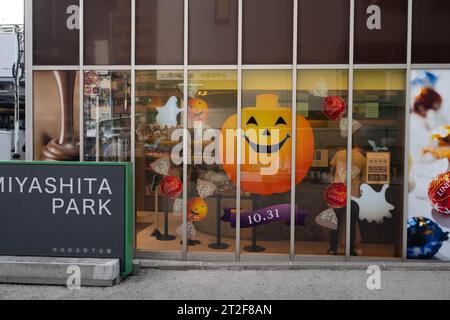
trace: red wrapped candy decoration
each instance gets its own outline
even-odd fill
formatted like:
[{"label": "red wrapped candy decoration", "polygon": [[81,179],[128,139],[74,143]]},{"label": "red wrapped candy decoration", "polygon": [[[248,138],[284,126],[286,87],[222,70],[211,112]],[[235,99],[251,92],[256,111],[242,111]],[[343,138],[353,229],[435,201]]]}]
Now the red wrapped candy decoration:
[{"label": "red wrapped candy decoration", "polygon": [[326,188],[324,192],[324,199],[328,206],[331,208],[337,209],[345,207],[347,203],[347,188],[345,184],[343,183],[333,183]]},{"label": "red wrapped candy decoration", "polygon": [[439,212],[446,215],[450,215],[450,172],[441,175],[431,182],[429,186],[428,193],[430,199],[432,203],[434,209]]},{"label": "red wrapped candy decoration", "polygon": [[171,198],[175,198],[179,196],[182,192],[182,182],[178,177],[170,176],[165,176],[161,182],[160,187],[162,194],[166,197]]},{"label": "red wrapped candy decoration", "polygon": [[341,97],[337,96],[329,96],[324,99],[322,106],[322,111],[327,118],[331,120],[340,120],[346,113],[347,107],[346,103]]}]

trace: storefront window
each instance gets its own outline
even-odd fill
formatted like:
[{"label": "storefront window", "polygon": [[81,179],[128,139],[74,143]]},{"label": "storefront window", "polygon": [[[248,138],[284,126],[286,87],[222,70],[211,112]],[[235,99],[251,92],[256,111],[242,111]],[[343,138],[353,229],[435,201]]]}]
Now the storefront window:
[{"label": "storefront window", "polygon": [[79,155],[79,71],[34,71],[33,76],[33,147],[34,145],[33,156],[34,160],[57,161],[79,161]]},{"label": "storefront window", "polygon": [[33,2],[33,65],[79,65],[79,0],[38,0]]},{"label": "storefront window", "polygon": [[237,0],[189,0],[189,63],[195,65],[204,65],[237,64],[238,2]]},{"label": "storefront window", "polygon": [[298,6],[298,64],[347,64],[349,61],[349,28],[350,0],[336,0],[332,1],[326,0],[300,0]]},{"label": "storefront window", "polygon": [[446,0],[414,0],[413,7],[412,61],[414,63],[450,63],[450,44],[448,37],[442,36],[450,33],[450,24],[448,23],[450,16],[450,2]]},{"label": "storefront window", "polygon": [[[347,120],[348,90],[348,70],[303,70],[298,72],[297,111],[297,129],[302,137],[308,130],[312,130],[314,138],[314,160],[302,183],[296,186],[296,207],[307,215],[303,225],[297,225],[295,232],[296,243],[295,248],[296,254],[310,255],[345,254],[345,241],[346,193],[342,192],[346,181]],[[308,169],[297,167],[297,175],[300,169]],[[313,129],[308,129],[307,122]],[[301,139],[296,143],[302,143]]]},{"label": "storefront window", "polygon": [[[261,252],[281,254],[288,254],[290,249],[291,180],[292,120],[292,72],[288,70],[245,70],[243,74],[242,115],[242,127],[244,138],[242,142],[241,187],[241,235],[242,253],[250,253]],[[306,157],[313,151],[308,147],[305,153]]]},{"label": "storefront window", "polygon": [[130,72],[118,71],[88,71],[84,73],[84,100],[83,111],[84,127],[84,161],[130,161],[130,145],[131,115],[130,92]]},{"label": "storefront window", "polygon": [[181,161],[173,161],[183,156],[175,151],[182,141],[183,131],[182,119],[183,93],[183,71],[136,71],[136,127],[135,131],[136,143],[136,190],[136,233],[138,250],[166,251],[180,251],[183,232],[183,203],[182,199],[183,181],[183,167]]},{"label": "storefront window", "polygon": [[[235,252],[235,228],[230,221],[222,221],[222,217],[230,210],[234,211],[236,207],[236,189],[232,179],[236,177],[236,166],[223,165],[221,157],[224,153],[222,148],[221,137],[225,131],[223,127],[230,123],[236,125],[237,101],[237,71],[206,70],[204,71],[189,71],[188,127],[191,140],[191,147],[188,165],[188,201],[187,216],[188,251],[193,252]],[[233,135],[230,140],[234,141]]]},{"label": "storefront window", "polygon": [[406,63],[407,49],[407,28],[408,0],[359,0],[355,2],[355,33],[354,56],[354,63],[359,64]]},{"label": "storefront window", "polygon": [[184,9],[183,0],[136,0],[136,65],[179,65],[183,64],[183,39]]},{"label": "storefront window", "polygon": [[84,65],[129,65],[131,62],[131,2],[128,0],[89,0],[84,3]]},{"label": "storefront window", "polygon": [[[403,207],[404,182],[405,116],[405,71],[399,70],[356,70],[354,76],[354,94],[353,117],[355,122],[353,126],[352,179],[351,193],[352,197],[351,220],[351,254],[382,257],[400,257],[402,253]],[[355,241],[358,227],[361,233],[362,241],[361,246],[357,246]]]},{"label": "storefront window", "polygon": [[407,228],[408,240],[407,257],[411,259],[450,260],[450,243],[448,237],[450,230],[450,174],[450,168],[449,164],[450,156],[450,70],[413,70],[411,76],[410,130],[409,134],[410,148],[410,160],[408,223]]},{"label": "storefront window", "polygon": [[293,20],[293,1],[289,0],[247,0],[243,2],[243,64],[292,64],[292,59]]}]

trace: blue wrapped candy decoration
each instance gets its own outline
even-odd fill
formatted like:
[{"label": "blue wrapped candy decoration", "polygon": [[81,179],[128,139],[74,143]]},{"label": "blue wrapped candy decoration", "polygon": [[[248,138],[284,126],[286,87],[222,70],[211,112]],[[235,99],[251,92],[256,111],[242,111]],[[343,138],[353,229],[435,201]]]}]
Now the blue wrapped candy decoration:
[{"label": "blue wrapped candy decoration", "polygon": [[444,232],[437,224],[428,218],[420,217],[415,217],[408,220],[407,231],[408,238],[407,239],[407,255],[408,259],[429,259],[435,256],[441,248],[443,242],[449,240],[448,232]]}]

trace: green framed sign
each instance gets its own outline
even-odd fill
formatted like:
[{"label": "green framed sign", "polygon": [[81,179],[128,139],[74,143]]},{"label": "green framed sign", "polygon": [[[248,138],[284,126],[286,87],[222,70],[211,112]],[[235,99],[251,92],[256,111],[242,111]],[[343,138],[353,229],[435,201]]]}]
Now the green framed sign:
[{"label": "green framed sign", "polygon": [[133,248],[133,201],[132,163],[52,162],[0,162],[0,255],[103,258],[116,258],[121,260],[121,276],[127,276],[132,270]]}]

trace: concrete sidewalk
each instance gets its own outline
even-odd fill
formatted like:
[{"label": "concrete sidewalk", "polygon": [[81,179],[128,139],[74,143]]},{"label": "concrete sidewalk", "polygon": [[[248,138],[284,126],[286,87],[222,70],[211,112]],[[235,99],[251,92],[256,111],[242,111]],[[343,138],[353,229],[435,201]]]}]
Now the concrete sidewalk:
[{"label": "concrete sidewalk", "polygon": [[63,287],[8,285],[0,285],[0,299],[105,299],[109,300],[146,299],[228,299],[232,300],[251,299],[386,299],[391,300],[402,299],[450,299],[450,272],[446,270],[425,271],[419,270],[381,270],[381,290],[368,290],[367,285],[367,280],[369,276],[364,269],[342,270],[331,269],[287,270],[166,270],[150,268],[144,268],[139,276],[128,278],[118,286],[109,288],[83,288],[79,290],[71,291]]}]

